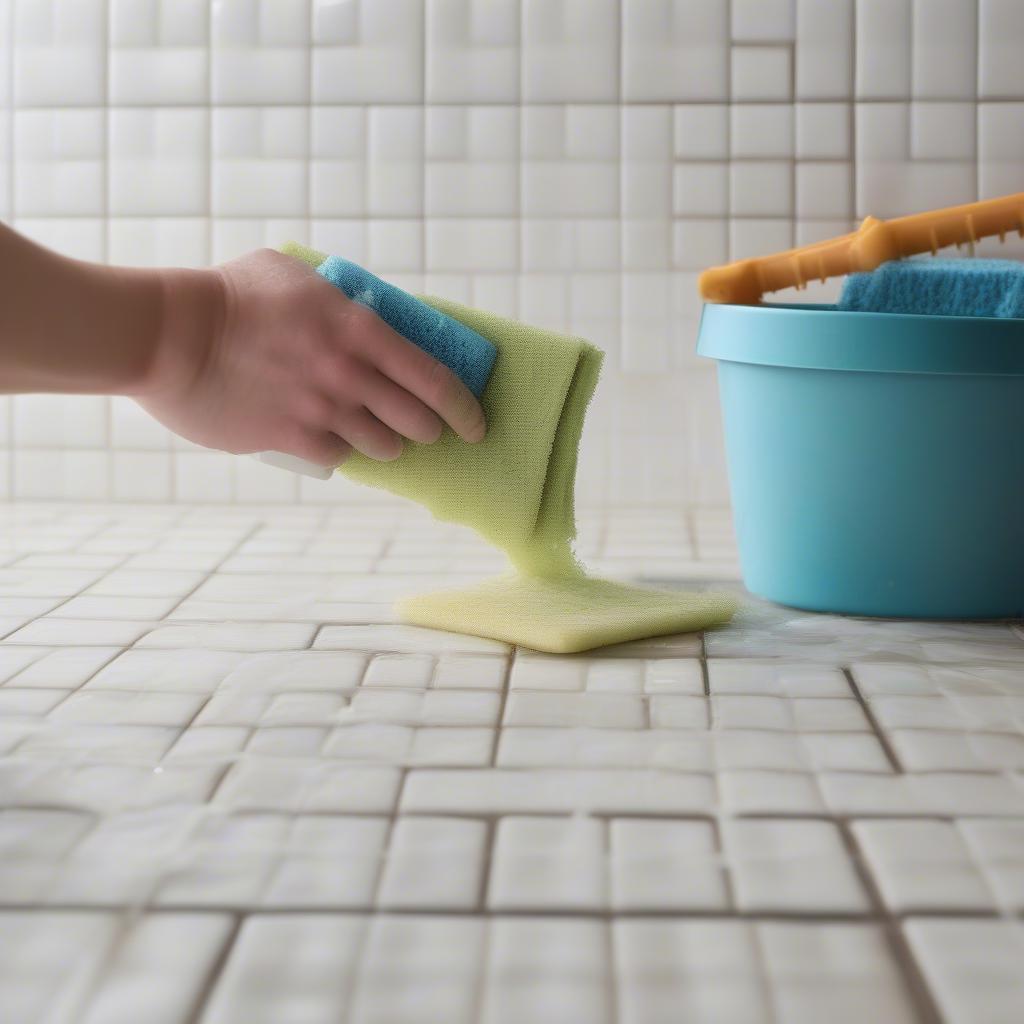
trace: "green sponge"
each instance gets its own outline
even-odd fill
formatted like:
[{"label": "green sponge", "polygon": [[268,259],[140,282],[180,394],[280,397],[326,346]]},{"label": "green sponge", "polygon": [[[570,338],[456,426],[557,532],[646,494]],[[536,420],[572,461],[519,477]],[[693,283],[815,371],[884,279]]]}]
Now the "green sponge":
[{"label": "green sponge", "polygon": [[[469,445],[447,428],[433,445],[407,442],[399,459],[380,463],[355,452],[338,470],[350,479],[412,499],[428,508],[437,518],[466,524],[507,554],[518,573],[488,580],[478,586],[417,596],[399,603],[399,613],[410,623],[476,634],[553,652],[570,652],[654,635],[698,629],[728,620],[735,607],[731,597],[658,591],[585,577],[572,549],[575,532],[574,487],[579,441],[587,408],[601,371],[602,353],[583,339],[557,334],[441,299],[426,297],[422,300],[473,330],[496,347],[498,355],[481,400],[488,426],[484,441]],[[282,250],[317,267],[327,254],[290,243]]]}]

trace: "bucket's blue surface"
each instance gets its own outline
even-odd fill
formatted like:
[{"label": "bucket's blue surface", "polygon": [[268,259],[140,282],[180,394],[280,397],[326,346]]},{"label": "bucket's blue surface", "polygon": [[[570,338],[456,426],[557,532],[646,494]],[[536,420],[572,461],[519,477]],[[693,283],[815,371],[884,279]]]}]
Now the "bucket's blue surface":
[{"label": "bucket's blue surface", "polygon": [[708,306],[703,313],[697,352],[717,360],[730,482],[744,582],[752,593],[799,608],[876,616],[954,618],[1021,617],[1024,612],[1024,320],[846,312],[825,306]]}]

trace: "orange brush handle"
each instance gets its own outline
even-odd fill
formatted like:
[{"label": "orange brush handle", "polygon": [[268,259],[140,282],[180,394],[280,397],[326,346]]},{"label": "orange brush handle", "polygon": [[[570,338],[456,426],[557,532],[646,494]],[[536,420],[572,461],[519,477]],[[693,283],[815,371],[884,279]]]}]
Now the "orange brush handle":
[{"label": "orange brush handle", "polygon": [[698,284],[702,298],[707,302],[756,304],[764,294],[790,287],[803,287],[809,280],[821,280],[858,271],[871,271],[885,261],[928,252],[934,253],[949,245],[973,244],[982,237],[999,236],[1001,240],[1012,230],[1024,236],[1024,192],[1011,195],[887,220],[866,218],[857,231],[825,241],[762,257],[742,260],[706,270],[700,276]]}]

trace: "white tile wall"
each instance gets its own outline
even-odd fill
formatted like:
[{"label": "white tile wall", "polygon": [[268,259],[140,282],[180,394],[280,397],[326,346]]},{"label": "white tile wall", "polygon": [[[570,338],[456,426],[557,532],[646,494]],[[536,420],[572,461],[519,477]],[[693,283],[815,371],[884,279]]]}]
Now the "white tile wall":
[{"label": "white tile wall", "polygon": [[[0,0],[0,215],[42,242],[79,257],[142,265],[203,265],[291,237],[346,254],[411,289],[429,290],[591,338],[608,351],[605,376],[587,427],[578,488],[585,503],[724,505],[728,500],[714,370],[695,359],[696,275],[704,266],[845,231],[863,214],[886,216],[1020,189],[1024,167],[1024,8],[1015,0],[348,0]],[[342,480],[317,484],[175,441],[119,399],[0,399],[0,497],[314,503],[350,501],[360,493]]]}]

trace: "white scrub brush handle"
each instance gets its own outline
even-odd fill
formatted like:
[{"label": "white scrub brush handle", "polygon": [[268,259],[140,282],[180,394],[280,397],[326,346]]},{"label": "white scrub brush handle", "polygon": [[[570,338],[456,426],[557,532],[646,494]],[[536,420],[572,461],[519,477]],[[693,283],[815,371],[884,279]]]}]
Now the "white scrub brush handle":
[{"label": "white scrub brush handle", "polygon": [[333,475],[334,469],[287,454],[274,451],[264,451],[266,452],[255,453],[253,457],[264,464],[295,473],[322,480],[327,480]]}]

